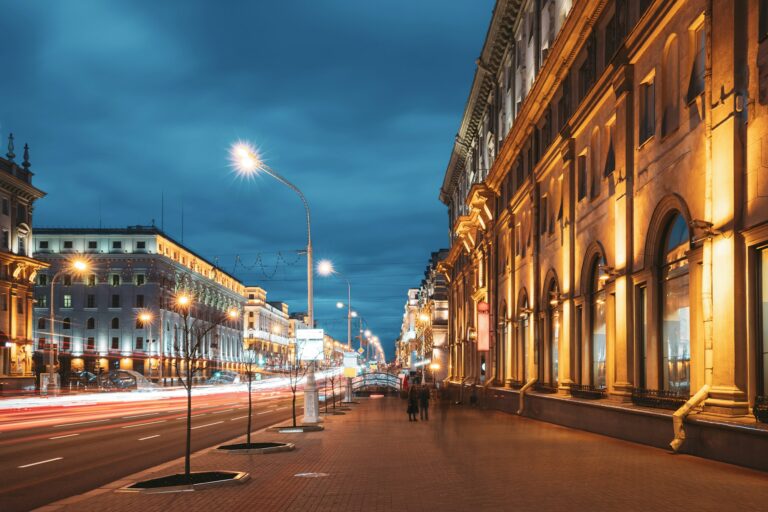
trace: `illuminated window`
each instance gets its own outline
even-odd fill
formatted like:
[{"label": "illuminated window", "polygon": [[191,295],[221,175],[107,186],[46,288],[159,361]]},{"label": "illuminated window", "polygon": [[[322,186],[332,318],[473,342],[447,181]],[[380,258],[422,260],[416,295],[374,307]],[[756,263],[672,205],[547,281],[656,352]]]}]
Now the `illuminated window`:
[{"label": "illuminated window", "polygon": [[688,225],[678,212],[667,225],[660,260],[662,270],[660,274],[661,304],[662,365],[662,389],[686,395],[690,395],[690,316],[689,271],[687,253],[690,246]]},{"label": "illuminated window", "polygon": [[654,79],[652,78],[641,84],[639,89],[640,111],[639,143],[642,144],[651,138],[655,132],[655,90]]},{"label": "illuminated window", "polygon": [[591,384],[596,388],[606,388],[606,329],[605,292],[601,288],[599,266],[602,262],[602,258],[595,258],[592,267],[592,272],[590,296],[591,323],[591,352],[590,356],[591,364],[591,373],[590,371]]},{"label": "illuminated window", "polygon": [[764,247],[759,250],[758,287],[758,332],[757,365],[758,387],[757,394],[761,396],[768,396],[768,247]]},{"label": "illuminated window", "polygon": [[61,307],[67,308],[71,308],[72,306],[72,298],[71,294],[65,294],[63,297],[63,306]]}]

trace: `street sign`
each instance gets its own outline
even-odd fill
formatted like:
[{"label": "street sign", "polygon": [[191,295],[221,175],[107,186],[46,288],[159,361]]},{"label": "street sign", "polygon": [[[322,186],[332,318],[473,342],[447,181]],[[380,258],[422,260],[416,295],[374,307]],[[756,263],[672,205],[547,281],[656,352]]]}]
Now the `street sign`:
[{"label": "street sign", "polygon": [[296,331],[296,342],[300,361],[322,361],[324,358],[323,344],[324,340],[324,333],[323,329],[300,329]]},{"label": "street sign", "polygon": [[364,349],[361,347],[358,349],[358,353],[362,354],[364,353]]}]

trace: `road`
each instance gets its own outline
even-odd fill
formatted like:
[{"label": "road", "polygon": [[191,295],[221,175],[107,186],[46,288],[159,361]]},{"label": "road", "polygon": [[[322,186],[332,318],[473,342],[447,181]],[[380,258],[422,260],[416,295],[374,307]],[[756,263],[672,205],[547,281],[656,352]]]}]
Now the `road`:
[{"label": "road", "polygon": [[[88,491],[131,474],[183,456],[185,438],[186,398],[175,397],[138,402],[121,402],[61,407],[45,407],[14,411],[0,410],[0,508],[3,512],[26,511],[66,497]],[[196,451],[245,434],[247,422],[247,391],[230,392],[193,397],[192,450]],[[253,392],[253,431],[291,417],[291,392],[284,388]],[[297,399],[297,414],[301,413],[299,395]]]}]

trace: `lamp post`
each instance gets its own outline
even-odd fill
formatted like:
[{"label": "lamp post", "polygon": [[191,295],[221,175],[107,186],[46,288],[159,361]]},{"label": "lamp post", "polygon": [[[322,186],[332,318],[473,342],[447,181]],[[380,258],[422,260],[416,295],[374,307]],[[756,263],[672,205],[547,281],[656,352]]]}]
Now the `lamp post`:
[{"label": "lamp post", "polygon": [[[314,330],[313,293],[313,271],[311,229],[311,216],[308,201],[300,189],[266,164],[261,157],[256,148],[245,142],[238,142],[232,146],[230,153],[230,159],[233,166],[242,176],[252,176],[260,171],[269,175],[296,193],[300,198],[305,209],[307,228],[307,245],[306,249],[307,261],[307,312],[310,328]],[[317,414],[319,406],[314,370],[314,361],[309,368],[305,388],[305,417],[310,422],[318,422]]]},{"label": "lamp post", "polygon": [[152,339],[152,327],[153,315],[148,311],[142,311],[138,317],[141,322],[143,327],[148,331],[147,344],[149,348],[150,360],[150,380],[152,376],[152,371],[151,362],[154,343]]},{"label": "lamp post", "polygon": [[55,300],[55,285],[60,275],[66,272],[72,272],[79,275],[88,270],[89,266],[88,262],[82,259],[76,259],[70,262],[69,266],[59,269],[53,276],[50,283],[50,305],[49,315],[51,340],[49,348],[48,381],[46,387],[46,393],[55,392],[60,387],[56,381],[55,364],[54,350],[55,340],[55,310],[54,306]]}]

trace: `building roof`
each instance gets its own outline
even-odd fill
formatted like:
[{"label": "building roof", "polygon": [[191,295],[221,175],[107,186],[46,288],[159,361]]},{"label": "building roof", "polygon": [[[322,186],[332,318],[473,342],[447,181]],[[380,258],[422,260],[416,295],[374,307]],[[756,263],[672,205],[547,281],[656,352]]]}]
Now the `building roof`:
[{"label": "building roof", "polygon": [[67,228],[37,227],[33,230],[36,237],[43,235],[151,235],[156,235],[162,237],[210,265],[217,271],[225,275],[244,286],[242,282],[236,277],[222,269],[207,259],[201,256],[187,246],[179,242],[156,226],[149,226],[136,225],[123,228]]}]

